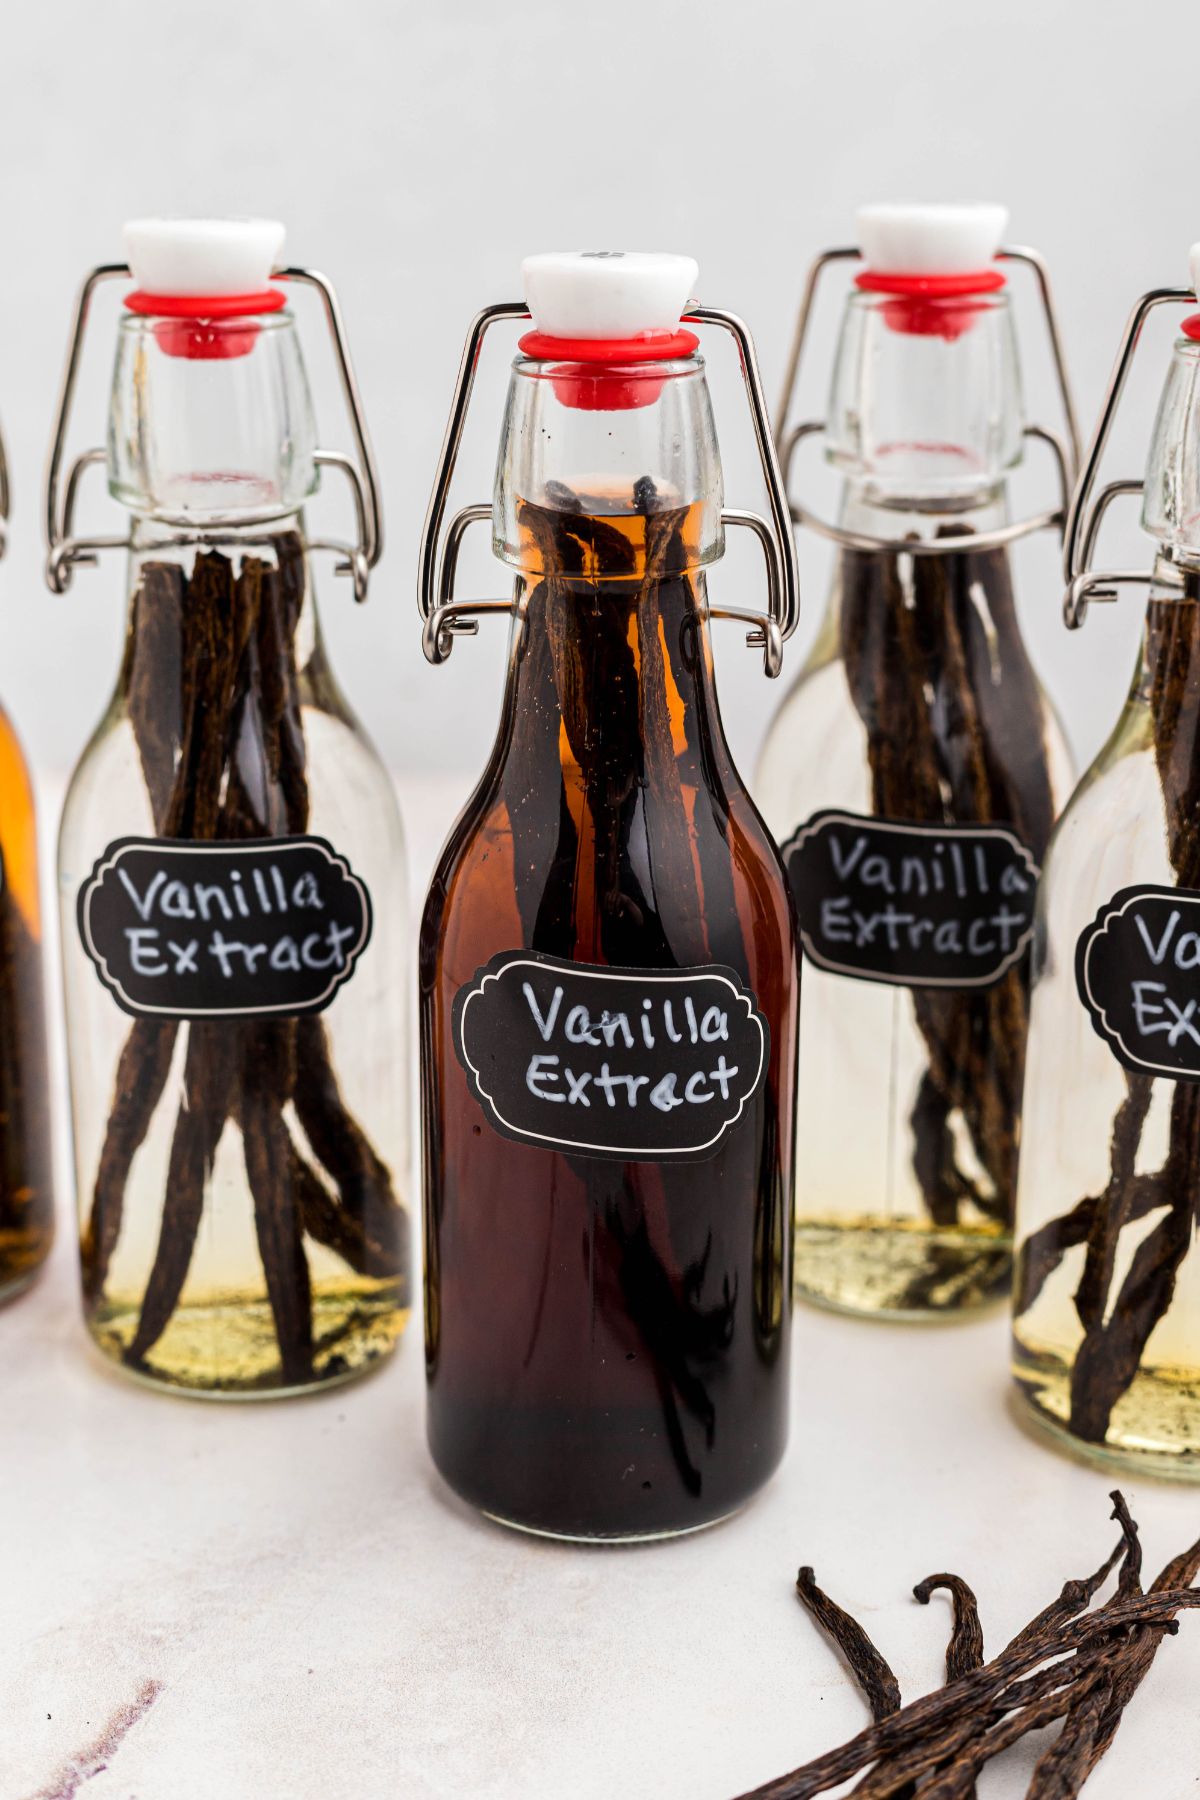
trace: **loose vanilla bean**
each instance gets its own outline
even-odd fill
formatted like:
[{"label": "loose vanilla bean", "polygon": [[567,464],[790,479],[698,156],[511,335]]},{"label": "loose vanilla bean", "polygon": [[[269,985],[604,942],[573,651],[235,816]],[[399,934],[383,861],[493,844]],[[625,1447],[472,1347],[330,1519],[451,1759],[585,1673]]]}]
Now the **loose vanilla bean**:
[{"label": "loose vanilla bean", "polygon": [[[1027,1790],[1027,1800],[1067,1800],[1076,1794],[1113,1738],[1122,1716],[1163,1639],[1178,1629],[1176,1613],[1200,1606],[1200,1590],[1192,1585],[1200,1568],[1200,1540],[1168,1562],[1147,1593],[1141,1587],[1141,1550],[1136,1526],[1119,1491],[1112,1496],[1122,1539],[1092,1577],[1073,1580],[991,1662],[983,1663],[982,1635],[973,1593],[957,1576],[931,1576],[913,1591],[924,1604],[937,1587],[949,1588],[955,1600],[955,1626],[947,1659],[947,1685],[895,1711],[880,1715],[877,1688],[863,1682],[876,1722],[836,1750],[744,1795],[741,1800],[809,1800],[867,1770],[853,1791],[859,1800],[886,1800],[915,1792],[924,1800],[967,1800],[984,1765],[1030,1732],[1062,1719],[1060,1734],[1038,1760]],[[850,1643],[870,1667],[878,1654],[855,1622],[823,1597],[814,1605],[811,1570],[802,1570],[799,1588],[806,1607],[846,1653]],[[1120,1570],[1112,1598],[1091,1612],[1083,1611],[1115,1568]]]},{"label": "loose vanilla bean", "polygon": [[826,1633],[834,1639],[859,1683],[877,1722],[900,1710],[902,1702],[898,1683],[892,1670],[860,1625],[817,1586],[812,1567],[802,1567],[799,1572],[796,1585],[802,1603]]},{"label": "loose vanilla bean", "polygon": [[951,1594],[953,1605],[953,1629],[946,1651],[946,1675],[949,1682],[983,1665],[983,1638],[976,1597],[966,1582],[956,1575],[941,1573],[928,1577],[913,1588],[914,1595],[921,1604],[927,1604],[935,1591],[944,1590]]}]

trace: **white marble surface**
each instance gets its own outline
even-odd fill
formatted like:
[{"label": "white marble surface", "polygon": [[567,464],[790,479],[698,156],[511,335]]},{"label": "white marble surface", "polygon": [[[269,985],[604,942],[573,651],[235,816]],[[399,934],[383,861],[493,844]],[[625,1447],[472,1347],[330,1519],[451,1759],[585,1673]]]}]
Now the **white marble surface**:
[{"label": "white marble surface", "polygon": [[[909,1593],[920,1577],[948,1566],[978,1587],[987,1643],[994,1650],[1070,1576],[1093,1568],[1112,1540],[1104,1478],[1029,1441],[1006,1412],[1005,1319],[931,1330],[865,1325],[804,1311],[797,1317],[792,1449],[776,1482],[740,1517],[706,1535],[650,1548],[589,1550],[524,1539],[478,1519],[442,1489],[423,1448],[420,1325],[415,1321],[391,1366],[358,1386],[290,1404],[223,1406],[163,1398],[127,1383],[93,1358],[79,1323],[71,1224],[64,1205],[60,1240],[45,1280],[0,1314],[0,1543],[0,1800],[341,1800],[342,1796],[723,1800],[837,1743],[865,1722],[861,1700],[791,1592],[800,1561],[866,1623],[912,1696],[939,1681],[949,1611],[940,1596],[922,1610]],[[1168,1641],[1087,1792],[1090,1800],[1179,1800],[1200,1790],[1200,1621],[1185,1617],[1179,1639]],[[1147,1482],[1128,1486],[1153,1569],[1200,1531],[1200,1494]],[[404,792],[420,882],[447,814],[448,793],[418,787]],[[984,1780],[984,1796],[1022,1795],[1031,1751]]]}]

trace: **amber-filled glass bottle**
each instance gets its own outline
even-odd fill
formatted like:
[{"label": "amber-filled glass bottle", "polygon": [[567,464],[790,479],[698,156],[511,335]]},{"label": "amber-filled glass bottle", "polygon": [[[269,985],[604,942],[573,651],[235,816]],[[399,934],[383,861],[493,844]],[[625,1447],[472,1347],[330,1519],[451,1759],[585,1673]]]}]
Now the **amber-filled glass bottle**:
[{"label": "amber-filled glass bottle", "polygon": [[[1036,876],[1067,776],[1066,746],[1022,640],[1008,546],[1028,528],[1062,525],[1062,510],[1011,521],[1007,488],[1028,441],[1005,268],[996,255],[1005,214],[998,206],[880,206],[861,209],[859,251],[826,253],[813,272],[838,257],[864,260],[844,311],[824,431],[826,455],[844,481],[836,525],[796,504],[797,524],[835,539],[837,553],[829,607],[817,640],[768,733],[755,786],[795,884],[806,970],[798,1134],[796,1284],[805,1299],[860,1315],[924,1320],[957,1318],[1008,1293]],[[786,439],[785,464],[812,426]]]},{"label": "amber-filled glass bottle", "polygon": [[[778,855],[733,766],[715,698],[704,569],[723,549],[720,467],[698,340],[678,325],[696,268],[687,259],[609,255],[531,258],[524,270],[535,325],[514,365],[492,511],[495,551],[516,570],[510,662],[500,730],[487,770],[437,861],[420,942],[429,1442],[439,1470],[461,1495],[495,1518],[533,1531],[584,1539],[648,1538],[694,1529],[734,1511],[769,1477],[786,1438],[797,970],[790,900]],[[426,632],[435,657],[446,654],[453,612],[441,609]]]},{"label": "amber-filled glass bottle", "polygon": [[32,1279],[50,1251],[53,1233],[53,1180],[36,823],[33,791],[22,751],[8,717],[0,710],[0,1301],[17,1293]]},{"label": "amber-filled glass bottle", "polygon": [[[284,232],[269,221],[142,221],[126,229],[135,288],[125,296],[114,368],[106,466],[111,494],[131,513],[126,645],[115,693],[70,782],[60,834],[59,875],[85,1318],[100,1352],[140,1380],[184,1394],[254,1397],[301,1391],[361,1374],[391,1353],[409,1313],[403,840],[392,784],[330,670],[317,619],[314,550],[304,517],[324,465],[336,464],[356,481],[362,541],[338,548],[361,596],[380,543],[373,471],[334,297],[323,278],[288,269],[285,289],[272,283]],[[320,450],[296,321],[285,300],[303,281],[321,291],[340,356],[358,445],[356,461]],[[70,536],[71,475],[60,517],[56,483],[72,383],[67,379],[51,477],[52,583],[98,547]],[[69,369],[74,370],[89,297],[100,270],[84,286]]]}]

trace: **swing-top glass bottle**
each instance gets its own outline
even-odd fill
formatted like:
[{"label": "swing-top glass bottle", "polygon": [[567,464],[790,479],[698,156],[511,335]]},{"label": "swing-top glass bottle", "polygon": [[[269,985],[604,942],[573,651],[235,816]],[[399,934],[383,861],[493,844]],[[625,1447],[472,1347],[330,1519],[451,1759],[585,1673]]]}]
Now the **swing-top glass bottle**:
[{"label": "swing-top glass bottle", "polygon": [[[1078,627],[1094,600],[1115,600],[1127,586],[1149,587],[1146,616],[1131,688],[1114,730],[1071,798],[1051,842],[1039,900],[1019,1200],[1013,1338],[1015,1378],[1023,1415],[1060,1445],[1110,1465],[1200,1480],[1200,1261],[1196,1248],[1200,1155],[1200,439],[1200,312],[1186,317],[1172,350],[1143,480],[1098,483],[1112,422],[1149,315],[1161,305],[1195,305],[1195,289],[1161,288],[1142,297],[1130,316],[1102,416],[1075,497],[1066,548],[1067,623]],[[1107,507],[1132,492],[1141,492],[1142,524],[1156,546],[1152,572],[1096,568],[1096,546]],[[1193,284],[1200,283],[1199,245],[1192,252]]]},{"label": "swing-top glass bottle", "polygon": [[[825,253],[810,272],[779,421],[785,475],[799,445],[823,431],[827,459],[843,480],[836,524],[792,499],[798,530],[834,541],[836,560],[831,602],[813,647],[768,733],[755,790],[782,846],[795,889],[806,965],[800,1059],[796,1281],[800,1296],[849,1312],[924,1319],[956,1317],[1004,1296],[1008,1288],[1026,1016],[1027,959],[1037,874],[1068,769],[1062,737],[1022,643],[1008,545],[1028,531],[1062,525],[1072,452],[1025,422],[1006,274],[1014,258],[1033,265],[1042,287],[1060,374],[1063,367],[1043,268],[1032,252],[997,252],[1005,215],[1001,207],[880,206],[861,209],[859,247]],[[818,277],[832,262],[863,263],[844,311],[825,423],[787,424]],[[1012,521],[1007,486],[1032,435],[1056,448],[1063,490],[1058,508]]]},{"label": "swing-top glass bottle", "polygon": [[[130,275],[122,264],[92,272],[80,295],[47,497],[50,584],[62,592],[74,566],[118,545],[129,552],[129,615],[118,687],[73,776],[61,826],[59,876],[85,1313],[101,1352],[142,1381],[194,1395],[255,1396],[309,1389],[365,1371],[391,1350],[409,1314],[406,1170],[404,856],[392,784],[329,669],[314,606],[313,551],[335,548],[361,599],[381,542],[375,474],[335,298],[325,278],[287,269],[285,289],[315,288],[325,304],[356,435],[356,458],[320,450],[296,324],[275,271],[283,228],[264,221],[143,221],[125,232],[133,276],[119,326],[107,447],[64,468],[69,413],[85,318],[98,281]],[[351,476],[361,539],[344,547],[309,538],[303,518],[324,466]],[[132,515],[127,536],[94,540],[73,534],[77,481],[92,461],[105,463],[111,496]]]},{"label": "swing-top glass bottle", "polygon": [[[438,859],[425,908],[421,950],[428,1430],[435,1463],[458,1494],[503,1522],[551,1535],[585,1539],[656,1538],[706,1525],[738,1508],[776,1468],[786,1438],[797,967],[789,893],[777,852],[735,770],[716,707],[705,571],[724,549],[723,483],[705,373],[692,323],[725,325],[738,338],[775,515],[774,530],[755,519],[773,574],[769,614],[740,613],[773,671],[795,614],[791,545],[749,334],[731,316],[685,306],[696,271],[689,259],[603,252],[531,258],[524,267],[532,322],[513,367],[491,507],[467,507],[448,526],[440,574],[435,567],[447,492],[483,331],[499,317],[529,316],[522,304],[487,309],[470,336],[426,533],[423,564],[426,650],[439,661],[478,611],[511,614],[510,660],[501,726],[488,767]],[[462,528],[484,517],[516,581],[514,601],[470,605],[451,592]]]}]

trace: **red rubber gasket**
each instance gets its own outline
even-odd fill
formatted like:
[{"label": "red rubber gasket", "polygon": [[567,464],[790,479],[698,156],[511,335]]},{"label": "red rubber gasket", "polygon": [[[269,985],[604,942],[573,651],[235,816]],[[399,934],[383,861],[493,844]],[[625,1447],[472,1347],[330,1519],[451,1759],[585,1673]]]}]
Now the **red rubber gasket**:
[{"label": "red rubber gasket", "polygon": [[558,338],[533,330],[519,339],[519,350],[534,360],[565,360],[576,363],[612,364],[670,360],[693,355],[699,346],[699,339],[694,333],[681,328],[674,332],[649,332],[626,339],[598,339]]},{"label": "red rubber gasket", "polygon": [[994,292],[1006,285],[1006,275],[1001,269],[992,266],[976,271],[942,274],[911,274],[878,272],[867,269],[855,276],[855,284],[863,291],[933,300]]},{"label": "red rubber gasket", "polygon": [[124,303],[127,309],[139,315],[178,319],[217,321],[274,312],[286,307],[287,297],[280,289],[268,288],[254,293],[237,295],[166,295],[135,289],[125,296]]}]

